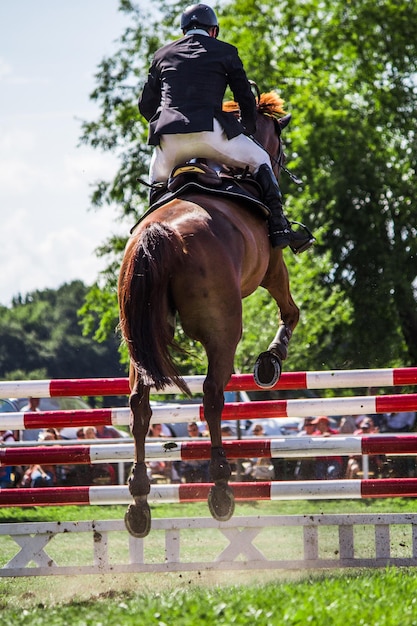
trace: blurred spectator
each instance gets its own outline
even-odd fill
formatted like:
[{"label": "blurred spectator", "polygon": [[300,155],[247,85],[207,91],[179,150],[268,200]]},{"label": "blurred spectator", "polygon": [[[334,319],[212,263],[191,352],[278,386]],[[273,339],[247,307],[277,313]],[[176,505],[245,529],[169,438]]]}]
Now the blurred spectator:
[{"label": "blurred spectator", "polygon": [[[368,417],[372,418],[373,422],[380,432],[384,432],[385,415],[383,414],[370,414],[372,415],[368,415]],[[378,395],[378,388],[373,387],[369,387],[367,391],[367,395],[370,396],[374,396]],[[359,425],[360,421],[363,421],[360,419],[357,423]],[[367,416],[361,416],[362,418]]]},{"label": "blurred spectator", "polygon": [[95,430],[96,428],[96,437],[99,438],[103,438],[107,439],[114,438],[119,438],[122,436],[120,432],[112,426],[104,425],[96,425]]},{"label": "blurred spectator", "polygon": [[[275,469],[272,461],[270,457],[261,457],[249,459],[243,462],[244,474],[245,480],[252,479],[260,481],[267,481],[275,479]],[[253,435],[260,437],[265,436],[264,427],[260,424],[256,424],[253,428]]]},{"label": "blurred spectator", "polygon": [[380,431],[379,430],[374,424],[373,419],[370,417],[365,417],[360,421],[359,426],[359,428],[358,428],[354,431],[354,435],[369,434],[376,434]]},{"label": "blurred spectator", "polygon": [[320,417],[313,419],[312,423],[315,427],[315,431],[314,431],[313,435],[328,436],[340,434],[338,430],[331,427],[329,418],[326,416],[320,416]]},{"label": "blurred spectator", "polygon": [[[42,429],[28,429],[21,431],[20,436],[20,441],[37,441],[40,433]],[[39,412],[40,398],[32,397],[28,397],[28,403],[21,408],[21,412],[25,413],[28,412]]]},{"label": "blurred spectator", "polygon": [[416,417],[416,412],[393,412],[385,415],[385,426],[384,431],[397,433],[404,432],[410,432],[413,428],[415,423]]},{"label": "blurred spectator", "polygon": [[340,422],[340,426],[339,430],[340,434],[352,434],[355,432],[356,428],[356,422],[354,416],[343,416]]},{"label": "blurred spectator", "polygon": [[[350,479],[363,478],[363,470],[362,455],[349,456],[344,478]],[[362,416],[362,419],[359,424],[359,428],[355,429],[354,436],[377,434],[379,432],[378,428],[374,425],[373,419],[370,417]],[[369,455],[369,472],[372,477],[376,477],[380,476],[383,470],[385,456],[379,455]]]},{"label": "blurred spectator", "polygon": [[[180,474],[182,482],[188,483],[209,482],[209,461],[202,461],[198,460],[194,461],[181,461],[180,468]],[[192,422],[187,425],[187,431],[190,438],[202,437],[196,422]]]},{"label": "blurred spectator", "polygon": [[[19,478],[17,468],[9,466],[0,466],[0,488],[10,488],[14,487]],[[15,441],[14,433],[10,430],[0,430],[0,444],[7,444]]]},{"label": "blurred spectator", "polygon": [[304,420],[303,427],[297,435],[298,436],[312,436],[314,432],[316,429],[316,425],[314,422],[314,418],[312,417],[306,417]]},{"label": "blurred spectator", "polygon": [[[297,461],[294,473],[296,480],[310,480],[315,478],[315,458],[308,457],[304,458],[301,458]],[[313,417],[306,417],[304,420],[303,428],[296,436],[312,436],[316,429],[316,425]]]},{"label": "blurred spectator", "polygon": [[[416,412],[393,412],[385,415],[384,420],[383,432],[394,433],[403,433],[412,431],[415,425],[416,417]],[[402,456],[396,456],[388,457],[389,471],[389,476],[397,478],[404,478],[415,477],[416,473],[416,462],[415,457]]]},{"label": "blurred spectator", "polygon": [[[116,484],[116,471],[113,464],[105,463],[96,463],[94,464],[79,464],[68,467],[67,473],[63,481],[65,485],[70,486],[80,485],[84,486],[91,485],[105,485]],[[95,441],[98,437],[97,428],[94,426],[86,426],[77,430],[77,438],[86,441]]]},{"label": "blurred spectator", "polygon": [[0,430],[0,443],[10,443],[15,441],[15,438],[12,430]]},{"label": "blurred spectator", "polygon": [[97,437],[97,431],[95,427],[93,426],[87,426],[83,428],[83,439],[89,440],[98,438]]},{"label": "blurred spectator", "polygon": [[164,437],[168,438],[176,436],[174,431],[169,424],[152,423],[150,427],[147,436],[152,437]]},{"label": "blurred spectator", "polygon": [[[61,482],[61,470],[60,466],[44,464],[33,464],[28,467],[24,473],[20,485],[22,487],[28,487],[32,488],[45,487],[51,487],[55,486]],[[48,428],[40,431],[38,439],[40,442],[51,441],[56,441],[60,438],[57,432],[54,428]]]},{"label": "blurred spectator", "polygon": [[41,430],[39,434],[38,439],[39,442],[50,441],[58,441],[60,438],[58,431],[54,428],[53,427],[49,427]]},{"label": "blurred spectator", "polygon": [[[121,438],[122,434],[118,430],[112,426],[104,425],[96,425],[96,438],[101,439],[114,439]],[[118,475],[118,463],[113,463],[111,464],[106,465],[105,475],[109,474],[108,477],[109,482],[99,484],[116,484],[116,478]],[[104,476],[101,480],[107,480]],[[98,470],[97,469],[95,473],[96,475]]]},{"label": "blurred spectator", "polygon": [[[90,466],[76,465],[65,465],[64,468],[64,474],[62,483],[65,486],[89,485]],[[76,432],[76,436],[78,440],[85,440],[85,427],[80,427]]]},{"label": "blurred spectator", "polygon": [[23,412],[35,412],[40,410],[39,406],[40,404],[40,398],[34,397],[29,397],[28,400],[28,404],[23,406],[21,410]]},{"label": "blurred spectator", "polygon": [[269,481],[275,479],[275,470],[271,460],[269,457],[259,457],[261,458],[251,460],[256,462],[252,466],[252,470],[251,475],[255,480],[260,481]]},{"label": "blurred spectator", "polygon": [[[320,457],[316,457],[315,464],[315,478],[318,480],[324,480],[341,478],[343,474],[343,461],[342,457],[330,457],[322,456]],[[313,420],[313,424],[315,425],[316,429],[313,434],[313,436],[320,436],[325,437],[337,435],[338,431],[330,427],[330,419],[326,416],[322,416]]]},{"label": "blurred spectator", "polygon": [[196,422],[190,422],[187,426],[187,432],[189,437],[200,437],[202,436],[199,430],[198,426]]},{"label": "blurred spectator", "polygon": [[[172,468],[172,463],[164,461],[159,459],[147,462],[146,463],[148,477],[151,482],[154,482],[170,480]],[[163,431],[162,423],[155,423],[150,426],[147,436],[150,437],[165,438]]]},{"label": "blurred spectator", "polygon": [[[30,468],[28,468],[31,476],[31,479],[35,481],[34,487],[54,486],[58,485],[65,484],[66,477],[67,473],[71,471],[72,466],[62,465],[53,465],[43,464],[41,465],[37,465],[34,471],[30,472]],[[38,437],[38,442],[60,441],[60,436],[57,430],[53,427],[49,427],[41,430]],[[37,474],[38,470],[42,475],[40,478]]]},{"label": "blurred spectator", "polygon": [[56,478],[55,469],[52,471],[50,471],[51,466],[44,467],[38,464],[33,464],[28,467],[24,473],[23,477],[21,481],[20,486],[24,488],[52,487],[52,486],[56,485]]}]

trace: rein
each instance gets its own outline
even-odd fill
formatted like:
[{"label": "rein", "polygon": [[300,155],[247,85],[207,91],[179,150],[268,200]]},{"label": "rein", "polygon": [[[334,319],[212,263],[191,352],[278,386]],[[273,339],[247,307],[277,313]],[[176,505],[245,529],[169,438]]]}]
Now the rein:
[{"label": "rein", "polygon": [[[289,169],[285,167],[283,163],[285,155],[283,149],[282,143],[280,138],[279,144],[279,148],[278,152],[276,156],[268,152],[262,144],[252,136],[249,137],[265,151],[268,155],[271,161],[272,167],[278,166],[279,170],[283,172],[288,175],[291,181],[298,185],[302,185],[303,184],[302,180],[292,173]],[[278,126],[279,134],[280,136],[280,130]]]}]

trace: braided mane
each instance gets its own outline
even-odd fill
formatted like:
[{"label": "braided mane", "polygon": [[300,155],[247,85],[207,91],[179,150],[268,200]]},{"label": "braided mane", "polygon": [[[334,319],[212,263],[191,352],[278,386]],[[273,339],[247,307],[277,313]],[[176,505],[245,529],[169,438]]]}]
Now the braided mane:
[{"label": "braided mane", "polygon": [[[275,118],[279,118],[286,114],[286,113],[283,107],[284,101],[276,92],[272,91],[267,93],[262,93],[257,104],[257,109],[260,114]],[[223,111],[239,114],[239,105],[233,101],[228,101],[223,103]]]}]

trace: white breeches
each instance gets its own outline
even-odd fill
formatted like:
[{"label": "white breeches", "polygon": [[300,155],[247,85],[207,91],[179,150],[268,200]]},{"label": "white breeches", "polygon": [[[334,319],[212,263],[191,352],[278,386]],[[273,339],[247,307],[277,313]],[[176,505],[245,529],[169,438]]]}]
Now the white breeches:
[{"label": "white breeches", "polygon": [[270,157],[266,151],[244,134],[239,135],[229,140],[219,122],[214,118],[214,130],[194,133],[163,135],[159,146],[154,149],[151,161],[149,175],[150,182],[163,182],[168,179],[174,166],[194,158],[210,159],[218,163],[234,167],[244,168],[248,166],[251,173],[255,174],[262,164],[266,164],[271,167]]}]

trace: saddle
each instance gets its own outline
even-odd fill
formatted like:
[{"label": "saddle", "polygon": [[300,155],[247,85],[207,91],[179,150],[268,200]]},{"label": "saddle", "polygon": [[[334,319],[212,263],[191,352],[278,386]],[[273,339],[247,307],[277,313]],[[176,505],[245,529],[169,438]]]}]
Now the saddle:
[{"label": "saddle", "polygon": [[[231,171],[218,170],[200,161],[179,164],[172,171],[166,184],[160,183],[151,186],[150,199],[150,207],[140,219],[138,223],[158,208],[177,198],[184,199],[197,192],[237,199],[253,210],[266,220],[270,214],[270,210],[261,200],[262,194],[261,187],[246,170],[241,173],[235,173]],[[138,179],[138,181],[148,185],[145,181]]]}]

